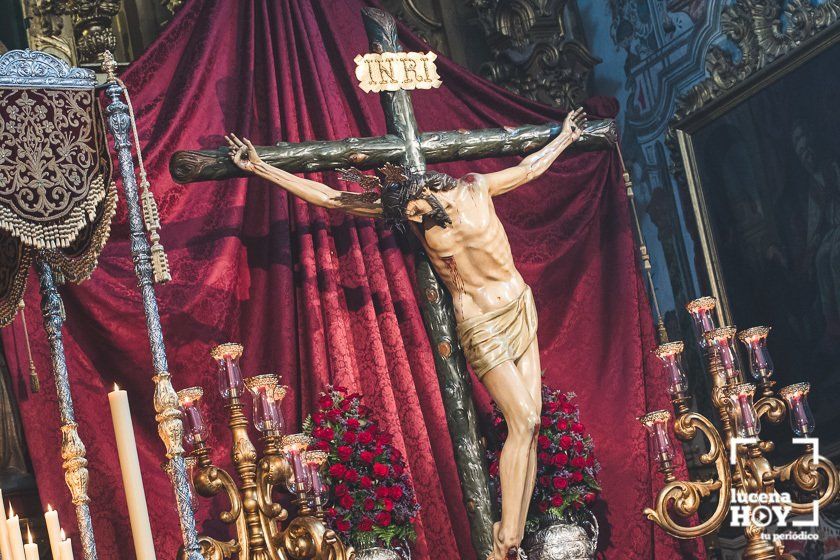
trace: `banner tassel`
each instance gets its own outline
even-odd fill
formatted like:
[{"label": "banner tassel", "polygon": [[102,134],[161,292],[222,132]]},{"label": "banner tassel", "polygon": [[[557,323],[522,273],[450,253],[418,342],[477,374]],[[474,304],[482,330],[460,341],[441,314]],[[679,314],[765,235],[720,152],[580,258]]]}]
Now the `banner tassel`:
[{"label": "banner tassel", "polygon": [[160,242],[160,236],[159,231],[161,227],[157,203],[151,190],[143,160],[136,124],[134,112],[128,90],[123,82],[119,78],[115,79],[123,89],[128,107],[131,124],[137,155],[140,180],[140,196],[145,227],[149,234],[151,249],[151,261],[155,283],[162,284],[171,280],[171,274],[167,256],[163,246]]},{"label": "banner tassel", "polygon": [[31,350],[28,328],[25,313],[25,304],[23,300],[21,300],[19,306],[24,333],[25,344],[29,363],[29,374],[30,388],[33,393],[38,393],[40,390],[40,380],[36,369]]}]

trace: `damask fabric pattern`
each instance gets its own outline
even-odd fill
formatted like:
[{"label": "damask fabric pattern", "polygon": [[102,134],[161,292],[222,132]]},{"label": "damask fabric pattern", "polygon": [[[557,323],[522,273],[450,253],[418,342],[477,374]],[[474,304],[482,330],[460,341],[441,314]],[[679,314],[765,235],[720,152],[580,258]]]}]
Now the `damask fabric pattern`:
[{"label": "damask fabric pattern", "polygon": [[111,180],[111,165],[100,106],[94,90],[9,88],[0,88],[0,248],[0,326],[8,325],[15,316],[35,252],[42,251],[51,264],[69,280],[79,282],[87,278],[96,266],[97,258],[108,237],[110,222],[116,210],[116,186]]},{"label": "damask fabric pattern", "polygon": [[[295,426],[313,409],[318,391],[331,381],[361,392],[405,453],[421,506],[414,558],[442,560],[474,558],[436,374],[413,283],[413,255],[405,243],[380,223],[313,207],[256,178],[186,185],[173,184],[166,169],[173,150],[223,146],[223,133],[234,131],[259,143],[380,135],[386,130],[378,96],[365,94],[355,86],[353,57],[368,50],[357,0],[193,0],[185,5],[157,42],[123,75],[137,112],[145,158],[160,206],[174,279],[157,290],[175,388],[205,386],[204,408],[214,462],[230,466],[225,415],[208,352],[211,345],[231,340],[245,344],[244,373],[279,372],[292,391],[283,404],[288,425]],[[654,560],[700,556],[652,527],[640,511],[658,488],[639,414],[668,405],[652,355],[653,327],[637,263],[624,189],[614,153],[588,153],[563,156],[541,180],[496,200],[519,267],[533,290],[539,314],[542,361],[549,384],[579,393],[583,421],[594,436],[603,470],[603,499],[595,508],[603,529],[601,546],[607,559]],[[96,273],[84,284],[63,288],[67,317],[65,341],[80,434],[88,448],[93,518],[101,558],[132,558],[125,541],[129,528],[111,425],[101,420],[114,380],[129,392],[158,558],[172,558],[180,540],[172,490],[161,467],[163,448],[156,434],[148,341],[129,249],[125,215],[119,211]],[[420,130],[492,127],[559,120],[563,114],[504,91],[439,57],[442,89],[412,94]],[[27,439],[43,502],[56,505],[71,532],[73,515],[61,473],[54,386],[46,379],[37,398],[18,392]],[[16,325],[1,332],[18,389],[27,372],[20,328]],[[516,157],[438,166],[450,174],[493,171],[518,162]],[[226,503],[199,499],[199,531],[219,537],[226,526],[208,519]],[[49,366],[47,347],[41,329],[32,329],[34,358],[41,369]],[[617,111],[614,102],[596,99],[587,106],[591,115],[608,116]],[[427,49],[403,27],[399,32],[408,51]],[[346,190],[335,173],[314,173],[307,176]],[[487,412],[487,394],[475,383],[480,405]],[[36,287],[30,286],[26,303],[37,304]]]}]

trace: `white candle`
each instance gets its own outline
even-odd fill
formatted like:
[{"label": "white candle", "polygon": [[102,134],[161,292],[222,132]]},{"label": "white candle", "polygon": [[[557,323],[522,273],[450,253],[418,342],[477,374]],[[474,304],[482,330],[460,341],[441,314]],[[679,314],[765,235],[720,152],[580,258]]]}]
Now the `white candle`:
[{"label": "white candle", "polygon": [[44,514],[49,540],[52,558],[55,560],[60,560],[60,544],[61,540],[60,535],[60,525],[57,511],[53,510],[48,503],[48,509]]},{"label": "white candle", "polygon": [[5,509],[3,503],[2,489],[0,492],[0,554],[4,560],[13,558],[12,556],[6,520]]},{"label": "white candle", "polygon": [[128,400],[127,393],[115,385],[114,391],[108,394],[121,469],[136,557],[145,560],[152,560],[156,558],[146,501]]},{"label": "white candle", "polygon": [[24,547],[25,560],[40,560],[40,558],[37,544],[33,542],[31,531],[27,525],[27,534],[28,544],[25,544]]},{"label": "white candle", "polygon": [[61,531],[60,554],[59,559],[53,559],[56,560],[74,560],[74,558],[71,539],[67,538],[64,533],[63,528]]},{"label": "white candle", "polygon": [[10,503],[9,516],[6,522],[7,526],[12,560],[25,560],[25,556],[22,535],[20,529],[19,517],[15,515],[12,507]]}]

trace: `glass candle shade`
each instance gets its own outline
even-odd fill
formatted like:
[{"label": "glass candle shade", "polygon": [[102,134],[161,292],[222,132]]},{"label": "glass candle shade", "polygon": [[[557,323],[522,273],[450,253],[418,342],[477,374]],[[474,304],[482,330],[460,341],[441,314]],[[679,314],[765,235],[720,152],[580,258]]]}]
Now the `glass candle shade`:
[{"label": "glass candle shade", "polygon": [[756,414],[753,401],[756,389],[755,385],[748,383],[742,383],[728,388],[725,394],[728,400],[728,409],[734,424],[734,428],[737,436],[743,438],[751,438],[756,437],[760,431],[760,424]]},{"label": "glass candle shade", "polygon": [[284,429],[283,421],[275,395],[278,389],[279,379],[276,374],[264,374],[247,378],[244,383],[252,394],[253,414],[253,424],[260,432],[279,433]]},{"label": "glass candle shade", "polygon": [[729,384],[737,382],[741,380],[741,367],[740,360],[735,341],[734,340],[737,330],[734,326],[726,326],[711,330],[704,335],[708,344],[716,354],[720,362],[721,371],[717,374],[721,377],[722,384]]},{"label": "glass candle shade", "polygon": [[284,435],[280,444],[292,468],[293,479],[289,480],[289,490],[296,493],[302,488],[303,491],[309,491],[311,487],[311,482],[308,470],[304,466],[303,454],[313,439],[303,433]]},{"label": "glass candle shade", "polygon": [[767,348],[767,339],[771,327],[759,326],[744,330],[737,335],[746,348],[748,353],[750,370],[754,378],[765,383],[769,380],[773,373],[774,366],[771,357]]},{"label": "glass candle shade", "polygon": [[668,426],[671,417],[671,413],[666,410],[659,410],[650,412],[638,419],[648,430],[653,447],[653,458],[662,466],[673,461],[675,454],[669,435]]},{"label": "glass candle shade", "polygon": [[212,348],[211,355],[217,364],[217,374],[220,394],[226,399],[234,397],[241,397],[243,393],[243,381],[239,361],[242,355],[244,349],[242,345],[234,343],[224,343]]},{"label": "glass candle shade", "polygon": [[815,430],[815,421],[812,412],[808,403],[808,395],[810,388],[810,383],[797,383],[783,388],[779,390],[779,395],[786,403],[788,408],[791,427],[796,436],[807,437]]},{"label": "glass candle shade", "polygon": [[328,457],[327,453],[323,451],[306,451],[303,456],[304,463],[309,472],[309,478],[311,482],[312,492],[318,496],[324,496],[325,490],[320,472]]},{"label": "glass candle shade", "polygon": [[195,445],[197,442],[202,441],[206,438],[206,428],[203,421],[199,406],[200,401],[203,396],[203,389],[200,387],[191,387],[178,391],[179,402],[184,418],[185,439],[191,445]]},{"label": "glass candle shade", "polygon": [[686,377],[684,373],[684,365],[682,356],[684,348],[684,343],[679,341],[659,345],[654,352],[663,364],[663,368],[666,375],[666,390],[672,399],[678,399],[686,397],[688,393],[688,386]]},{"label": "glass candle shade", "polygon": [[693,329],[699,346],[704,350],[707,348],[708,342],[705,336],[706,333],[715,329],[715,324],[713,315],[716,304],[715,298],[706,296],[692,301],[687,304],[686,308],[692,319]]}]

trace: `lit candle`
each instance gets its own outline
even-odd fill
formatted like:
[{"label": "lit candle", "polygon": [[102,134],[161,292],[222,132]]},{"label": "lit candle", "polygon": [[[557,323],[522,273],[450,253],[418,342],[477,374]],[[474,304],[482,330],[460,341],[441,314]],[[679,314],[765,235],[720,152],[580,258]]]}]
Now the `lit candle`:
[{"label": "lit candle", "polygon": [[114,390],[108,394],[111,411],[128,510],[136,557],[145,560],[155,559],[155,552],[139,462],[128,400],[126,391],[122,390],[115,384]]},{"label": "lit candle", "polygon": [[39,556],[38,545],[35,543],[33,543],[32,535],[29,526],[27,526],[27,532],[28,544],[24,545],[25,560],[39,560]]},{"label": "lit candle", "polygon": [[66,538],[63,528],[61,531],[60,556],[58,560],[74,560],[74,558],[71,539]]},{"label": "lit candle", "polygon": [[25,560],[25,556],[22,536],[20,528],[19,517],[15,515],[12,507],[10,503],[9,516],[6,522],[8,531],[9,542],[11,550],[11,556],[12,560]]},{"label": "lit candle", "polygon": [[3,505],[2,489],[0,489],[0,553],[3,559],[11,559],[12,557],[9,539],[4,506]]},{"label": "lit candle", "polygon": [[48,509],[44,514],[51,551],[52,557],[55,560],[60,560],[60,524],[57,511],[53,510],[51,506],[48,503]]}]

